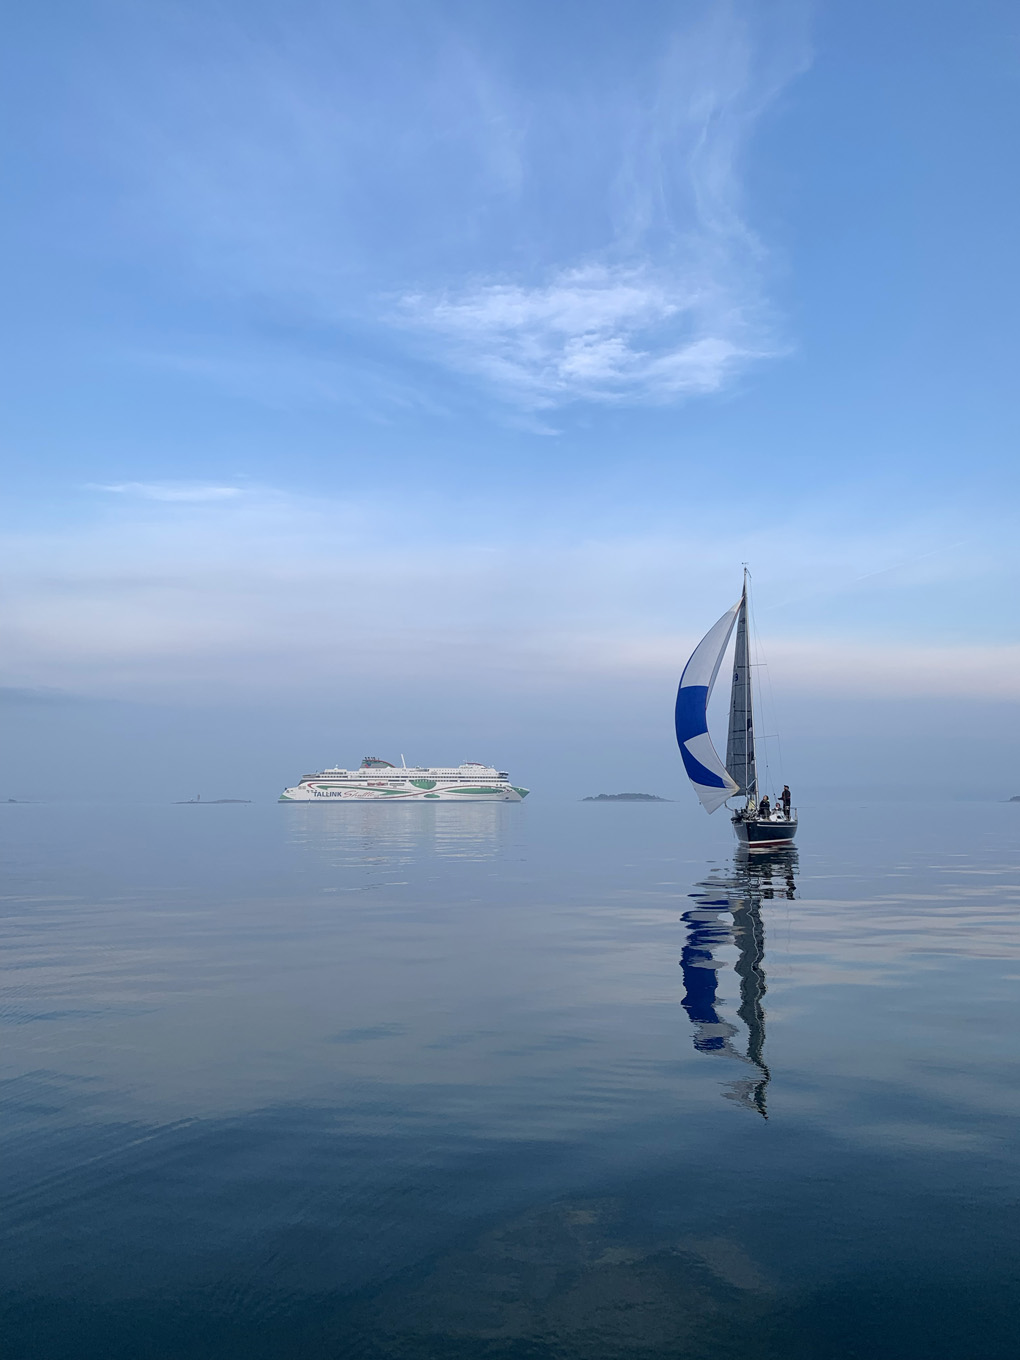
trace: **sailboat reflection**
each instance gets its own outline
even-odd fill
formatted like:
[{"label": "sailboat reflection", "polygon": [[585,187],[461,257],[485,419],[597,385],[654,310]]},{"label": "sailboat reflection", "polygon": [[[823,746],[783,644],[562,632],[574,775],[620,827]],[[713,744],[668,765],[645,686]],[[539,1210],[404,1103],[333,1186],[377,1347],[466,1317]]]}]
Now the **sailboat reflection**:
[{"label": "sailboat reflection", "polygon": [[[694,1028],[693,1044],[699,1052],[724,1054],[749,1064],[755,1075],[729,1083],[725,1096],[767,1117],[766,1094],[771,1075],[764,1058],[766,978],[764,968],[765,936],[760,904],[767,899],[794,899],[797,850],[790,848],[766,854],[737,851],[730,871],[719,871],[699,884],[690,896],[697,904],[682,915],[688,931],[680,962],[685,989],[682,1004]],[[724,1019],[720,1009],[718,972],[726,965],[717,959],[717,951],[732,944],[738,951],[734,968],[739,980],[738,1026]]]}]

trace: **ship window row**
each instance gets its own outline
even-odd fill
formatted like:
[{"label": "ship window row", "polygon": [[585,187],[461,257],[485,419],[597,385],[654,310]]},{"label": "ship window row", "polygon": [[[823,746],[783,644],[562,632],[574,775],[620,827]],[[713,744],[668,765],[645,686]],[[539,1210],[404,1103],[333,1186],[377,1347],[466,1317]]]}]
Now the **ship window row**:
[{"label": "ship window row", "polygon": [[[453,786],[461,784],[472,785],[479,781],[475,779],[439,779],[434,781],[436,785]],[[301,782],[324,782],[342,783],[347,781],[320,775],[303,776]],[[408,781],[384,781],[376,780],[371,782],[371,787],[402,787]],[[508,779],[509,775],[498,775],[497,778],[504,781]],[[360,784],[365,781],[352,781]]]}]

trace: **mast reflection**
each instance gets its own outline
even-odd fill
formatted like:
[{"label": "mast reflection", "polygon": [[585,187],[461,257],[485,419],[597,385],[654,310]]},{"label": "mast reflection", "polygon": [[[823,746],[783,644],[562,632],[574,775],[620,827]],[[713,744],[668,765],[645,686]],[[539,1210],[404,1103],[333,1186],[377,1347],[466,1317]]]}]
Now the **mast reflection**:
[{"label": "mast reflection", "polygon": [[[730,1083],[724,1095],[767,1118],[766,1094],[771,1074],[764,1057],[766,1035],[764,997],[767,989],[764,965],[765,937],[761,906],[765,900],[793,900],[796,889],[797,852],[793,847],[768,853],[737,850],[731,867],[708,876],[690,895],[696,904],[682,915],[688,933],[680,961],[684,985],[683,1006],[694,1028],[693,1043],[698,1052],[724,1054],[750,1065],[755,1074]],[[717,959],[717,951],[732,944],[738,950],[734,970],[739,981],[738,1026],[724,1018],[719,995],[719,973],[726,965]]]}]

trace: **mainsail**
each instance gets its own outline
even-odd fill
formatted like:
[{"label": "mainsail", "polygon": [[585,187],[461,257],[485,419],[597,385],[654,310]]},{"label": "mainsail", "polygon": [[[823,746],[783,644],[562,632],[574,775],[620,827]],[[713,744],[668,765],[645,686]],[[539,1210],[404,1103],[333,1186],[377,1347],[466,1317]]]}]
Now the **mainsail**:
[{"label": "mainsail", "polygon": [[738,790],[738,786],[715,750],[708,732],[707,715],[708,704],[735,621],[744,603],[743,597],[709,630],[688,661],[680,680],[675,711],[676,734],[686,771],[703,806],[711,814]]},{"label": "mainsail", "polygon": [[736,785],[735,793],[756,796],[756,776],[749,654],[747,592],[746,581],[740,602],[737,623],[726,760],[726,768]]}]

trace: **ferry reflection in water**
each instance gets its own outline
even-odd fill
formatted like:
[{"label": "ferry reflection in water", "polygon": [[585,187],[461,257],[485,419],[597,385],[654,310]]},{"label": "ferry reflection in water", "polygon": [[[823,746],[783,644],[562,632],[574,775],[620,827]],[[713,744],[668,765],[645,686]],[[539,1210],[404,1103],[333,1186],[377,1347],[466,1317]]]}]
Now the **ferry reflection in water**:
[{"label": "ferry reflection in water", "polygon": [[[765,1060],[765,934],[761,903],[770,899],[793,900],[796,888],[797,851],[792,848],[768,853],[737,851],[731,869],[711,875],[689,895],[697,904],[682,915],[688,934],[680,961],[684,986],[683,1006],[694,1028],[693,1044],[699,1052],[722,1054],[749,1064],[755,1074],[730,1083],[725,1095],[767,1117],[766,1093],[771,1074]],[[719,971],[726,966],[716,955],[727,946],[736,946],[737,958],[734,968],[739,980],[739,1004],[735,1012],[739,1025],[726,1020],[720,1010]]]},{"label": "ferry reflection in water", "polygon": [[420,804],[353,801],[333,804],[297,803],[284,805],[291,841],[321,852],[346,864],[377,864],[390,868],[398,864],[416,863],[423,858],[482,860],[498,855],[517,826],[513,819],[520,806],[497,802]]}]

